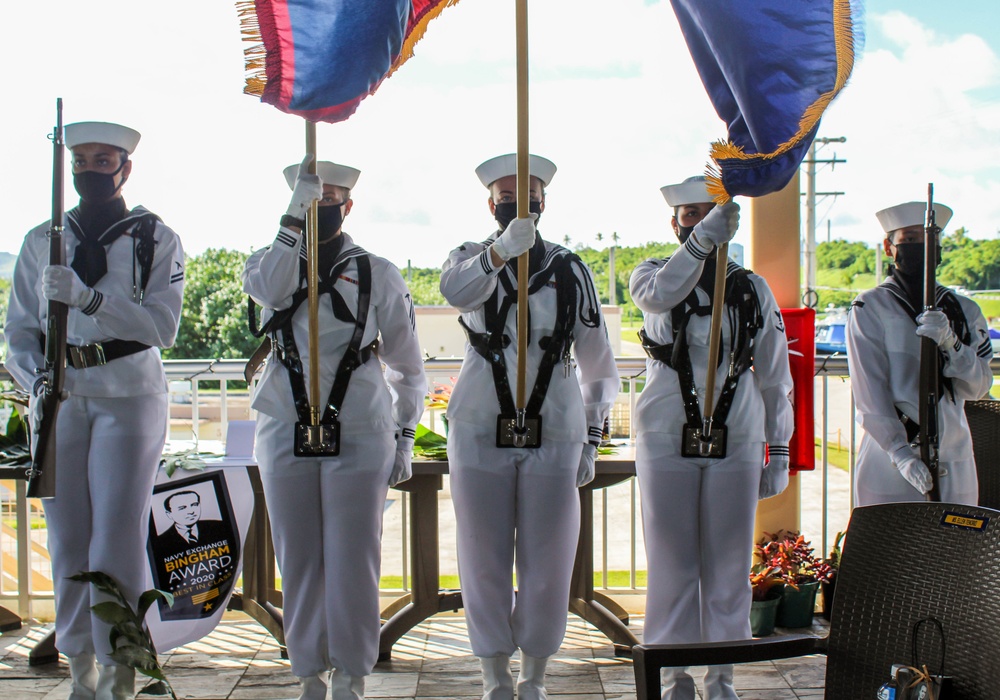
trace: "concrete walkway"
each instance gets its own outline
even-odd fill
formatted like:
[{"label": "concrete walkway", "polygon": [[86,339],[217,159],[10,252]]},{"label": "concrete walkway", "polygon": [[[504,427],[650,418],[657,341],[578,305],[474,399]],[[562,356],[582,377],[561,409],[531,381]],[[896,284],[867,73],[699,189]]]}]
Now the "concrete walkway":
[{"label": "concrete walkway", "polygon": [[[165,672],[179,698],[222,700],[279,699],[297,697],[297,682],[290,673],[288,661],[280,658],[278,647],[260,626],[238,613],[227,613],[227,619],[207,638],[164,655]],[[482,693],[478,661],[471,653],[464,616],[442,614],[414,629],[396,645],[392,661],[379,664],[367,682],[366,697],[418,700],[479,699]],[[572,618],[560,653],[548,664],[547,687],[552,700],[635,700],[632,661],[614,658],[612,647],[600,633],[577,618]],[[43,626],[27,627],[0,637],[0,698],[7,700],[66,700],[70,687],[66,662],[39,667],[27,666],[28,649],[46,632]],[[826,659],[820,657],[748,665],[737,668],[736,683],[740,697],[749,700],[791,700],[797,698],[821,698]],[[642,618],[634,617],[631,626],[641,639]],[[145,688],[147,678],[141,677],[136,689]],[[139,698],[151,700],[157,696],[140,693]],[[692,671],[697,679],[704,669]],[[818,624],[813,632],[824,633]]]}]

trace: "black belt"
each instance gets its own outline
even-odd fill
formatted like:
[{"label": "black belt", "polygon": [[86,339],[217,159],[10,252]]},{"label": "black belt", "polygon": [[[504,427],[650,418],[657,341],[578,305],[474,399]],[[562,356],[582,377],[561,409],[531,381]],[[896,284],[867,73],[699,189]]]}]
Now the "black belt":
[{"label": "black belt", "polygon": [[[113,339],[106,341],[82,345],[75,345],[67,344],[67,364],[77,370],[104,365],[116,359],[138,353],[148,349],[152,346],[136,341]],[[45,347],[45,336],[44,333],[41,337],[41,347]]]}]

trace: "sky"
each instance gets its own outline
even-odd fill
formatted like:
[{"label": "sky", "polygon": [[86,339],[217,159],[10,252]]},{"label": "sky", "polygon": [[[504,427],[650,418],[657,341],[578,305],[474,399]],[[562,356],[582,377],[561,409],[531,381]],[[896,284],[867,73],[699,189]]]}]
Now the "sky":
[{"label": "sky", "polygon": [[[243,93],[243,44],[233,1],[49,0],[43,3],[18,3],[5,13],[5,40],[0,50],[5,72],[0,124],[7,135],[5,167],[0,168],[0,251],[16,253],[26,232],[50,216],[51,134],[56,96],[64,98],[64,121],[98,120],[124,123],[143,132],[124,193],[129,206],[144,204],[178,232],[189,255],[215,246],[249,251],[270,244],[290,196],[280,171],[304,155],[304,122]],[[530,150],[557,163],[539,230],[549,240],[604,247],[596,238],[617,233],[621,246],[674,240],[660,187],[704,171],[710,142],[725,137],[725,127],[708,101],[667,0],[530,0]],[[817,191],[846,193],[817,203],[817,239],[843,238],[876,244],[881,235],[873,212],[896,203],[925,198],[927,182],[934,182],[936,198],[956,210],[949,230],[963,225],[976,238],[994,238],[1000,229],[1000,16],[990,0],[941,3],[928,0],[871,0],[865,4],[865,43],[850,83],[822,120],[819,136],[848,139],[822,148],[820,157],[847,161],[818,171]],[[513,1],[463,0],[433,21],[413,57],[344,123],[318,125],[319,156],[362,169],[345,229],[366,248],[402,266],[436,267],[464,240],[482,240],[495,229],[474,169],[483,159],[516,150]],[[78,199],[67,176],[67,206]]]}]

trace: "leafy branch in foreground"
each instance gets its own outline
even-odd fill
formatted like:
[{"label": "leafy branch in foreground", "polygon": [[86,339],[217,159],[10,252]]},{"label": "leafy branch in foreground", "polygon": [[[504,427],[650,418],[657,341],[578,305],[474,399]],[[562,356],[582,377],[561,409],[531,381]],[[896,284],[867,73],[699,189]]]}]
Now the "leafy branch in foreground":
[{"label": "leafy branch in foreground", "polygon": [[162,600],[169,606],[173,606],[174,598],[172,594],[158,589],[148,590],[141,594],[138,603],[138,611],[133,610],[114,578],[100,571],[89,571],[70,576],[70,580],[91,583],[100,591],[117,599],[98,603],[90,608],[101,621],[112,626],[109,637],[112,649],[110,656],[118,664],[129,667],[164,684],[166,690],[173,700],[177,698],[158,661],[156,649],[144,619],[149,608],[158,600]]}]

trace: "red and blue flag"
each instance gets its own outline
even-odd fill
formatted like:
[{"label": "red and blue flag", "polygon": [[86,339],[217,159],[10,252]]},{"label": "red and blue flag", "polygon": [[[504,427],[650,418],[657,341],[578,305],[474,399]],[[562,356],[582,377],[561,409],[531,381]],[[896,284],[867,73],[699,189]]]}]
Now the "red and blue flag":
[{"label": "red and blue flag", "polygon": [[375,92],[383,80],[412,56],[414,44],[423,36],[429,22],[458,0],[246,0],[237,4],[244,40],[252,43],[245,51],[247,71],[245,93],[253,95],[285,112],[301,116],[311,121],[338,122],[350,117],[364,98]]},{"label": "red and blue flag", "polygon": [[853,67],[856,47],[860,46],[860,24],[858,3],[846,0],[671,0],[691,55],[717,114],[728,125],[728,139],[712,144],[711,155],[715,165],[709,168],[709,190],[720,203],[735,195],[760,196],[782,189],[797,171],[817,132],[823,112],[845,85]]}]

